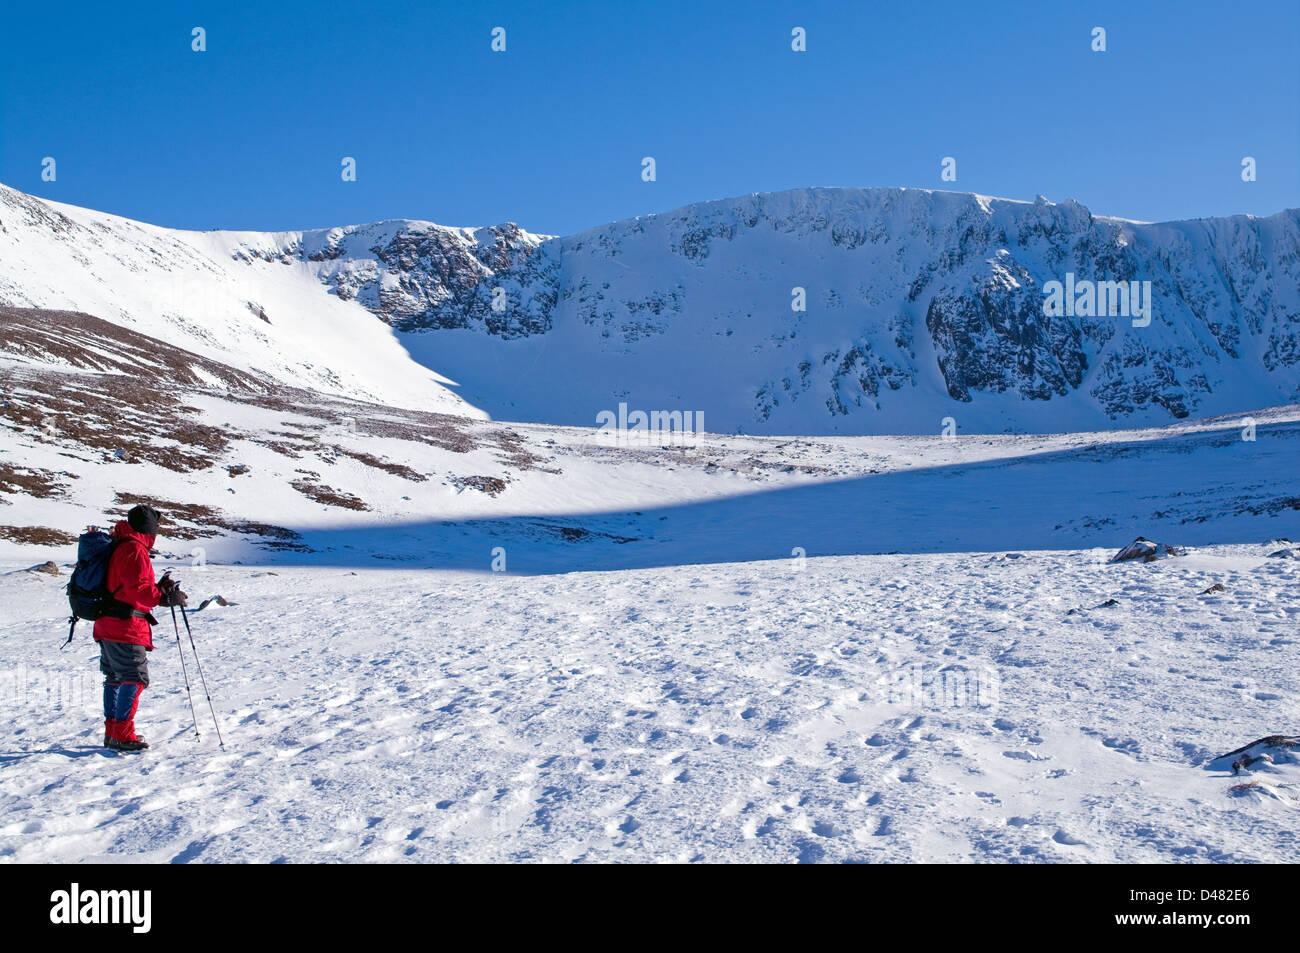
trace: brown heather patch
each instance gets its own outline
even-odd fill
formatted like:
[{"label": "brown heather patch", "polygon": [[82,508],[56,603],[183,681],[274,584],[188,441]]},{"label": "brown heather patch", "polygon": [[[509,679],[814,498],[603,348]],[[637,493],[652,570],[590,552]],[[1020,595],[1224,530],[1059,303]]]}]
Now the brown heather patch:
[{"label": "brown heather patch", "polygon": [[228,445],[230,433],[201,423],[182,413],[180,403],[166,390],[149,382],[120,375],[69,375],[51,371],[11,371],[11,377],[22,382],[0,404],[0,420],[41,440],[68,440],[128,463],[147,461],[177,472],[190,472],[209,468]]},{"label": "brown heather patch", "polygon": [[238,533],[267,537],[275,540],[282,544],[286,544],[301,539],[301,535],[295,531],[284,527],[254,521],[242,520],[231,520],[220,524],[225,528]]},{"label": "brown heather patch", "polygon": [[0,351],[28,360],[45,363],[61,363],[77,368],[169,385],[206,389],[206,378],[196,372],[196,368],[233,389],[255,392],[269,389],[267,380],[84,313],[0,305]]},{"label": "brown heather patch", "polygon": [[[202,504],[188,504],[154,498],[144,494],[116,492],[114,502],[125,510],[139,503],[146,503],[159,511],[163,517],[158,534],[161,539],[189,540],[218,535],[221,519],[219,512],[213,508]],[[203,530],[197,527],[215,527],[211,529]]]},{"label": "brown heather patch", "polygon": [[304,433],[293,434],[298,439],[306,439],[313,438],[313,434],[317,434],[324,429],[324,425],[317,423],[305,423],[293,421],[280,421],[281,425],[299,431],[304,431]]},{"label": "brown heather patch", "polygon": [[358,433],[392,439],[400,439],[429,444],[457,453],[465,453],[475,449],[476,445],[472,435],[463,428],[467,421],[451,416],[394,410],[389,413],[399,418],[369,416],[365,417],[354,417]]},{"label": "brown heather patch", "polygon": [[264,446],[287,458],[294,459],[301,459],[303,450],[310,449],[302,445],[279,441],[250,437],[251,442]]},{"label": "brown heather patch", "polygon": [[[264,445],[286,456],[297,458],[301,453],[315,448],[318,432],[332,428],[345,428],[360,435],[427,444],[454,452],[467,453],[478,446],[470,429],[477,421],[445,414],[396,408],[322,395],[318,393],[290,388],[280,388],[276,395],[260,394],[238,397],[241,401],[262,408],[308,416],[324,421],[325,425],[282,421],[282,425],[302,432],[273,431],[271,435],[288,438],[288,440],[258,440]],[[381,460],[370,455],[335,446],[335,450],[367,464],[417,482],[424,476],[411,468]]]},{"label": "brown heather patch", "polygon": [[75,535],[54,528],[37,526],[22,526],[0,525],[0,537],[22,544],[47,546],[76,544],[77,540]]},{"label": "brown heather patch", "polygon": [[385,460],[364,452],[335,445],[329,448],[337,453],[358,461],[369,467],[381,470],[413,482],[424,482],[428,479],[426,475],[422,474],[408,466]]},{"label": "brown heather patch", "polygon": [[286,431],[282,430],[268,430],[263,432],[273,437],[281,437],[302,442],[304,447],[313,447],[317,445],[317,439],[310,434],[306,434],[291,430]]},{"label": "brown heather patch", "polygon": [[[273,393],[260,393],[242,394],[237,398],[243,403],[263,409],[312,417],[327,421],[335,420],[338,415],[337,411],[327,406],[320,406],[320,396],[309,391],[279,385]],[[283,394],[308,398],[301,401],[292,400]]]},{"label": "brown heather patch", "polygon": [[293,481],[290,485],[304,495],[321,504],[361,511],[370,510],[369,506],[361,498],[310,479],[300,479]]},{"label": "brown heather patch", "polygon": [[637,541],[637,537],[630,537],[599,531],[589,530],[583,527],[574,527],[538,522],[537,527],[547,533],[554,535],[567,542],[580,542],[601,539],[606,539],[618,544],[624,544]]},{"label": "brown heather patch", "polygon": [[22,494],[36,498],[47,498],[65,495],[67,485],[58,479],[58,474],[45,469],[16,466],[0,462],[0,494]]},{"label": "brown heather patch", "polygon": [[505,490],[507,485],[503,479],[487,476],[468,476],[464,477],[452,477],[450,482],[459,489],[475,489],[494,497]]},{"label": "brown heather patch", "polygon": [[522,470],[537,469],[541,463],[545,462],[545,458],[537,455],[526,449],[519,434],[512,430],[498,430],[489,435],[503,452],[504,459],[507,464]]}]

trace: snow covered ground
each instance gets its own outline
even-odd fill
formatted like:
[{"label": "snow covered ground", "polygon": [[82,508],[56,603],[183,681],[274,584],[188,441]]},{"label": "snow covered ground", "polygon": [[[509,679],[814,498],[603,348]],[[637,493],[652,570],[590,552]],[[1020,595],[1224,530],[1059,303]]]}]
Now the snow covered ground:
[{"label": "snow covered ground", "polygon": [[97,652],[84,634],[64,653],[57,652],[62,579],[18,570],[0,576],[0,685],[9,738],[0,754],[0,857],[7,861],[634,860],[717,861],[1298,861],[1296,765],[1259,765],[1244,777],[1206,767],[1215,755],[1295,726],[1300,564],[1263,545],[1211,546],[1155,563],[1105,564],[1103,550],[835,557],[531,576],[443,571],[227,566],[177,570],[193,594],[223,593],[239,604],[192,617],[227,748],[219,751],[201,692],[195,695],[202,738],[195,740],[170,624],[162,626],[139,722],[154,749],[136,758],[99,749]]}]

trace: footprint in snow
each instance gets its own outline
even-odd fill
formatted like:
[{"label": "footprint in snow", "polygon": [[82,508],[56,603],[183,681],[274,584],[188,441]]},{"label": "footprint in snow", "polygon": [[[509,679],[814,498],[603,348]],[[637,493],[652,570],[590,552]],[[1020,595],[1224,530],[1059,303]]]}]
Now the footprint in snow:
[{"label": "footprint in snow", "polygon": [[1086,842],[1068,833],[1062,829],[1059,829],[1053,836],[1053,840],[1057,843],[1069,846],[1086,846]]},{"label": "footprint in snow", "polygon": [[841,831],[832,823],[828,821],[820,821],[811,826],[811,832],[819,837],[828,838],[834,838],[841,835]]},{"label": "footprint in snow", "polygon": [[814,841],[804,839],[797,844],[798,850],[797,863],[802,864],[809,864],[818,863],[824,859],[825,855],[825,848]]},{"label": "footprint in snow", "polygon": [[1140,754],[1140,744],[1134,739],[1130,738],[1121,740],[1116,737],[1104,737],[1101,743],[1106,747],[1135,757]]}]

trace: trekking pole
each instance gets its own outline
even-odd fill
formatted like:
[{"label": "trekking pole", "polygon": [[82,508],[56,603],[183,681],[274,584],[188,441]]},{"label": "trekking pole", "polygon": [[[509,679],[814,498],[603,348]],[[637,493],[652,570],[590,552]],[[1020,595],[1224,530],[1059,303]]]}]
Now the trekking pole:
[{"label": "trekking pole", "polygon": [[[214,726],[219,740],[219,746],[224,752],[224,742],[222,738],[216,713],[201,665],[185,608],[181,608],[181,617],[185,624],[196,662],[197,667],[214,722]],[[175,610],[173,606],[173,614]]]},{"label": "trekking pole", "polygon": [[190,685],[188,677],[187,669],[183,653],[183,648],[179,636],[179,627],[177,624],[175,607],[172,605],[171,610],[174,628],[176,632],[176,643],[178,647],[185,685],[192,713],[192,717],[197,741],[200,737],[199,731],[197,727],[197,715],[193,703]]}]

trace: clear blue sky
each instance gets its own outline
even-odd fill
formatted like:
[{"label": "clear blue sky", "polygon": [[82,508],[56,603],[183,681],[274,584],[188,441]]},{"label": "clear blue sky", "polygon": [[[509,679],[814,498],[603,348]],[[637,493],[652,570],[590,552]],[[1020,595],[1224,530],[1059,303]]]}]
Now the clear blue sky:
[{"label": "clear blue sky", "polygon": [[[1245,212],[1265,214],[1300,205],[1300,4],[1293,0],[1248,2],[976,3],[564,2],[102,3],[7,3],[0,24],[0,181],[38,195],[175,227],[289,229],[408,217],[466,226],[515,220],[529,230],[563,234],[617,219],[711,198],[813,185],[935,187],[1022,198],[1078,199],[1097,212],[1154,220]],[[1242,183],[1239,164],[1246,154],[1258,160],[1258,182]],[[357,158],[358,181],[340,181],[341,157]],[[957,158],[957,182],[940,182],[940,159]],[[657,158],[658,182],[641,182],[641,158]],[[808,52],[791,52],[790,30],[806,27]],[[1108,52],[1090,50],[1092,27],[1106,27]],[[207,29],[207,53],[191,52],[193,26]],[[494,26],[507,28],[507,52],[489,49]],[[39,178],[44,156],[57,159],[57,182]]]}]

